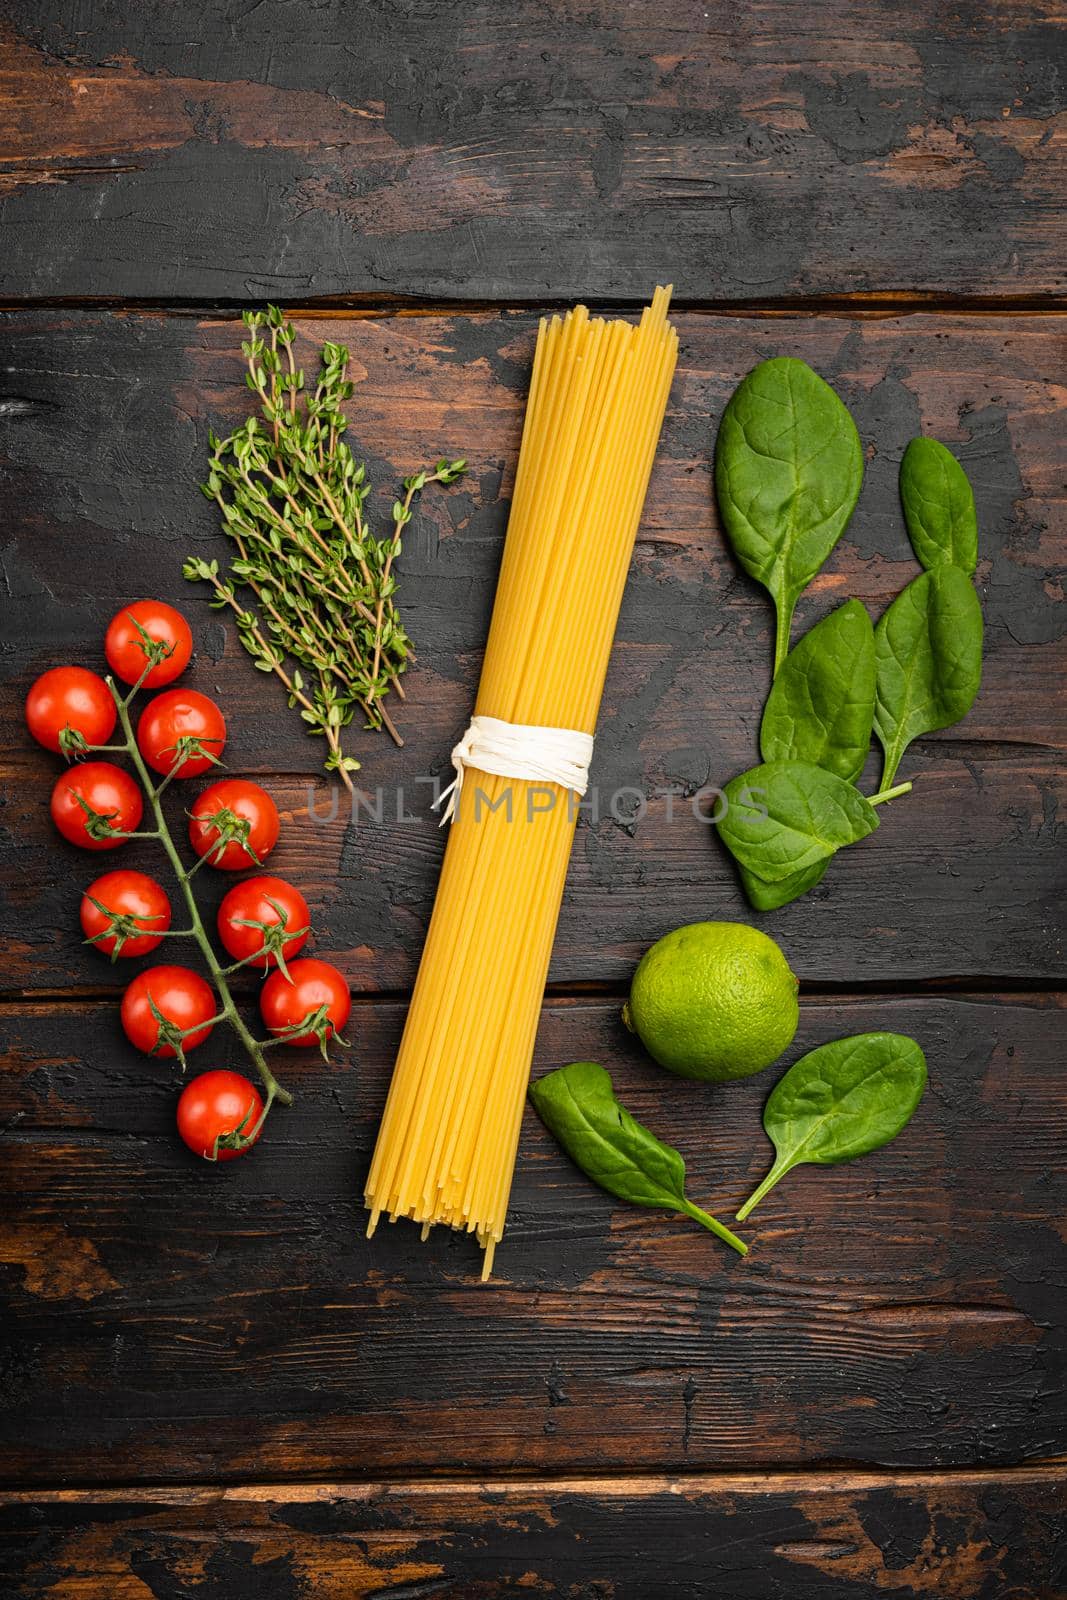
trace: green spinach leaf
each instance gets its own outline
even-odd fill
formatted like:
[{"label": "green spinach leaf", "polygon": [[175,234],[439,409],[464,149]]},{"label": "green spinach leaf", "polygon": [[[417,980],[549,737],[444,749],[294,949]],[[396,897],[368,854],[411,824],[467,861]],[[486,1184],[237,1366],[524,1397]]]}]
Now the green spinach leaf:
[{"label": "green spinach leaf", "polygon": [[619,1199],[647,1207],[665,1209],[691,1216],[743,1255],[748,1246],[724,1225],[685,1198],[685,1162],[677,1150],[661,1142],[616,1100],[609,1072],[595,1062],[575,1062],[550,1072],[531,1085],[529,1095],[540,1117],[573,1160],[592,1181]]},{"label": "green spinach leaf", "polygon": [[875,655],[873,626],[861,602],[851,598],[808,631],[790,652],[773,685],[763,713],[759,742],[764,762],[803,761],[823,768],[848,782],[854,782],[863,770],[870,744],[875,701]]},{"label": "green spinach leaf", "polygon": [[945,563],[919,576],[901,593],[882,616],[875,631],[876,673],[875,728],[885,753],[883,788],[892,783],[906,747],[918,736],[944,728],[964,717],[975,699],[981,680],[983,626],[980,602],[969,578],[960,568]]},{"label": "green spinach leaf", "polygon": [[716,496],[727,532],[743,568],[770,591],[776,605],[775,675],[788,653],[791,620],[797,598],[826,560],[851,518],[863,480],[863,451],[855,425],[837,394],[804,361],[777,357],[759,364],[743,381],[726,407],[717,437],[715,461]]},{"label": "green spinach leaf", "polygon": [[764,1110],[763,1125],[777,1152],[771,1171],[736,1214],[742,1221],[778,1181],[795,1166],[806,1163],[832,1165],[854,1159],[891,1141],[907,1124],[921,1100],[927,1078],[925,1056],[917,1043],[906,1036],[884,1032],[873,1032],[842,1039],[813,1050],[791,1066],[769,1096]]},{"label": "green spinach leaf", "polygon": [[763,763],[731,780],[724,789],[726,804],[717,827],[722,840],[741,866],[766,883],[781,885],[827,861],[841,848],[862,839],[879,825],[872,803],[846,781],[818,767],[804,762]]},{"label": "green spinach leaf", "polygon": [[829,866],[831,858],[818,862],[815,866],[773,883],[764,880],[740,865],[738,869],[743,889],[753,908],[759,911],[768,911],[778,909],[809,892],[822,880]]},{"label": "green spinach leaf", "polygon": [[900,471],[900,491],[908,533],[919,562],[929,570],[946,563],[956,566],[969,575],[973,575],[977,565],[977,519],[973,492],[966,473],[954,455],[941,443],[931,438],[917,437],[910,442],[903,456]]}]

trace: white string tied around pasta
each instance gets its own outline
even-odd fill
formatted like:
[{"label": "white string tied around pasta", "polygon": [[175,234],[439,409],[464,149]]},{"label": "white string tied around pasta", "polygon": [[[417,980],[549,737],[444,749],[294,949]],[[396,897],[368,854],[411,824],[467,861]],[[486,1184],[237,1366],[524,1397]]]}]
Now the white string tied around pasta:
[{"label": "white string tied around pasta", "polygon": [[588,772],[594,745],[593,735],[572,729],[511,723],[491,716],[475,715],[451,753],[451,761],[457,777],[433,802],[434,809],[448,801],[440,824],[453,819],[458,808],[466,768],[471,767],[488,774],[554,784],[584,797],[588,786]]}]

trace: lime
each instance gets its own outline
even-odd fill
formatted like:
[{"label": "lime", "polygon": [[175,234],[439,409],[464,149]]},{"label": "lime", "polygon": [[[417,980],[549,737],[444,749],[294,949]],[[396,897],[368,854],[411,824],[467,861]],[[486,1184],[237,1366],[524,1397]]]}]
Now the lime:
[{"label": "lime", "polygon": [[746,1077],[772,1064],[792,1042],[798,1025],[798,981],[777,944],[765,934],[742,923],[704,922],[681,927],[663,937],[646,952],[635,973],[623,1019],[659,1064],[680,1076],[716,1082]]}]

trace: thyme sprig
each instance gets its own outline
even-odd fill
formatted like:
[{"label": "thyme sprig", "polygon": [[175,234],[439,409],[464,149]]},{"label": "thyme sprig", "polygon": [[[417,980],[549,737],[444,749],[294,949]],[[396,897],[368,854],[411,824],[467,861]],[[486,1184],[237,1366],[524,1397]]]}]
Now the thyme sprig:
[{"label": "thyme sprig", "polygon": [[342,747],[342,731],[360,711],[367,727],[386,729],[399,746],[403,742],[384,701],[391,691],[404,700],[401,678],[414,653],[398,612],[396,563],[416,497],[428,483],[453,484],[465,471],[466,461],[443,459],[405,479],[392,507],[390,531],[380,538],[371,529],[365,507],[370,491],[364,463],[357,463],[344,437],[347,423],[343,407],[354,391],[347,374],[349,352],[343,344],[324,342],[314,389],[308,387],[294,357],[295,329],[273,305],[265,312],[244,312],[246,380],[261,409],[226,439],[209,434],[211,457],[203,493],[219,505],[224,529],[238,549],[226,572],[218,562],[189,557],[183,568],[185,578],[210,584],[213,608],[233,611],[239,638],[258,670],[277,675],[309,731],[327,740],[326,771],[337,771],[348,786],[360,763]]}]

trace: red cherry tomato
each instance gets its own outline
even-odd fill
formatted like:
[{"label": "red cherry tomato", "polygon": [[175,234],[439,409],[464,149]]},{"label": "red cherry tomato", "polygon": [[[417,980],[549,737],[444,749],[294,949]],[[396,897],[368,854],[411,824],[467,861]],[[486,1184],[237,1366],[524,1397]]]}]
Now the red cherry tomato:
[{"label": "red cherry tomato", "polygon": [[[267,978],[260,995],[261,1014],[270,1032],[275,1035],[283,1034],[302,1023],[306,1017],[325,1006],[325,1037],[342,1032],[350,1016],[351,998],[346,980],[335,966],[314,958],[302,958],[289,964],[289,977],[277,970]],[[315,1047],[320,1043],[316,1032],[307,1032],[287,1039],[286,1043],[301,1047]]]},{"label": "red cherry tomato", "polygon": [[116,723],[116,707],[106,683],[96,674],[79,666],[62,666],[47,671],[34,682],[27,697],[25,709],[26,722],[32,736],[47,749],[64,753],[60,735],[68,728],[81,735],[86,745],[100,745],[108,741]]},{"label": "red cherry tomato", "polygon": [[235,961],[257,956],[248,963],[260,970],[277,964],[277,956],[270,946],[264,954],[264,931],[248,923],[263,923],[269,927],[284,924],[285,930],[300,930],[281,942],[282,958],[287,962],[302,949],[309,935],[310,912],[302,894],[285,880],[267,874],[243,880],[228,891],[219,908],[217,925],[222,944]]},{"label": "red cherry tomato", "polygon": [[147,969],[134,978],[125,991],[121,1004],[122,1026],[131,1043],[142,1052],[164,1058],[172,1058],[178,1053],[171,1042],[159,1043],[162,1025],[152,1010],[152,1003],[165,1020],[178,1030],[198,1029],[181,1041],[183,1051],[188,1052],[206,1039],[212,1030],[210,1026],[198,1027],[218,1014],[218,1006],[215,994],[208,983],[196,971],[176,965],[159,965]]},{"label": "red cherry tomato", "polygon": [[[169,774],[178,761],[174,776],[189,777],[201,774],[214,764],[211,757],[219,758],[225,745],[226,727],[222,713],[212,700],[197,691],[181,688],[165,691],[148,702],[138,722],[137,743],[148,765],[158,773]],[[207,753],[192,753],[181,759],[181,740],[198,739]]]},{"label": "red cherry tomato", "polygon": [[148,954],[163,942],[163,935],[171,925],[171,907],[164,889],[149,876],[133,870],[116,870],[97,878],[83,894],[80,909],[81,928],[97,950],[108,956],[137,957]]},{"label": "red cherry tomato", "polygon": [[276,806],[268,793],[256,783],[241,779],[224,779],[207,788],[195,801],[189,824],[190,843],[198,857],[207,857],[211,865],[222,870],[235,871],[262,863],[277,842],[279,831],[279,818]]},{"label": "red cherry tomato", "polygon": [[[242,1075],[226,1070],[211,1070],[192,1079],[183,1090],[177,1106],[177,1125],[182,1141],[197,1155],[212,1160],[216,1139],[239,1129],[255,1143],[262,1129],[257,1126],[264,1104],[255,1087]],[[217,1159],[226,1162],[246,1152],[242,1149],[218,1149]]]},{"label": "red cherry tomato", "polygon": [[140,600],[123,609],[112,619],[105,636],[105,653],[111,669],[118,678],[129,684],[137,682],[145,668],[147,657],[142,631],[153,641],[163,644],[167,652],[164,658],[150,669],[143,681],[144,687],[157,688],[173,682],[184,670],[191,657],[193,641],[188,622],[173,608],[157,600]]},{"label": "red cherry tomato", "polygon": [[[53,789],[50,804],[52,818],[60,833],[72,843],[90,850],[111,850],[123,844],[126,834],[137,829],[143,813],[143,799],[140,787],[128,773],[108,762],[90,761],[71,768],[60,775]],[[96,812],[106,822],[96,823],[89,812]]]}]

